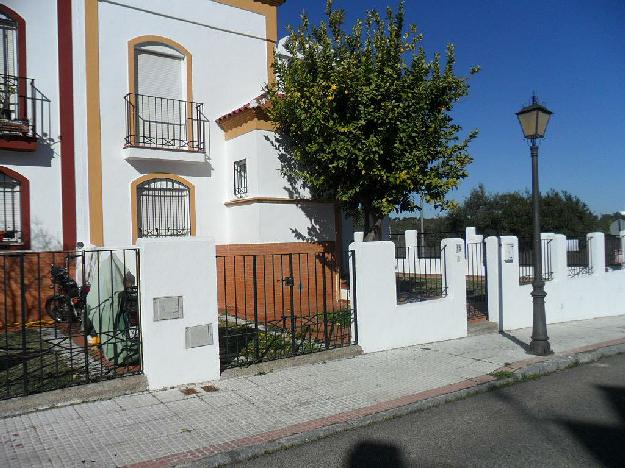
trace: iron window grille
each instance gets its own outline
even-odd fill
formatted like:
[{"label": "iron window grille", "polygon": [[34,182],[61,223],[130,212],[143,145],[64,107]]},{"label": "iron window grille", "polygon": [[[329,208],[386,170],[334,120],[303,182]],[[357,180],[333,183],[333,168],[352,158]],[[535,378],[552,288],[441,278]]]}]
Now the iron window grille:
[{"label": "iron window grille", "polygon": [[247,170],[246,159],[242,159],[234,162],[234,193],[235,197],[241,197],[245,196],[248,192],[247,183]]},{"label": "iron window grille", "polygon": [[138,237],[143,238],[168,237],[183,237],[191,235],[190,188],[176,180],[165,178],[155,178],[140,184],[137,188],[137,213]]},{"label": "iron window grille", "polygon": [[22,194],[20,182],[3,173],[0,173],[0,245],[9,245],[22,243]]}]

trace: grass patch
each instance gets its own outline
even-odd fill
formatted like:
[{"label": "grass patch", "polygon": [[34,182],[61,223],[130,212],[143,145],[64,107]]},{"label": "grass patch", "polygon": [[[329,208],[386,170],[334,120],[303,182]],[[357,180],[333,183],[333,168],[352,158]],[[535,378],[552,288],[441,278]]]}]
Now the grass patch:
[{"label": "grass patch", "polygon": [[56,353],[51,344],[41,337],[38,329],[30,329],[26,328],[23,336],[21,330],[13,331],[5,331],[0,334],[0,399],[4,399],[63,388],[74,384],[83,378],[82,374],[76,372],[67,364],[67,360]]},{"label": "grass patch", "polygon": [[502,380],[512,378],[514,378],[515,374],[513,372],[509,371],[496,371],[488,374],[490,375],[498,380]]}]

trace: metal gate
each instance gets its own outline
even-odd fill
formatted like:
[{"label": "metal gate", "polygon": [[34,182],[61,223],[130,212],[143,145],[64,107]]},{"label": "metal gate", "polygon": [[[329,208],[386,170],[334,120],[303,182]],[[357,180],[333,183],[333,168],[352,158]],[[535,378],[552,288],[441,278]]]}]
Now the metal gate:
[{"label": "metal gate", "polygon": [[311,252],[307,253],[276,253],[248,255],[217,255],[220,359],[222,369],[245,366],[255,363],[317,352],[352,345],[352,325],[356,325],[353,313],[346,290],[340,287],[339,267],[334,254],[327,252]]},{"label": "metal gate", "polygon": [[469,321],[488,319],[487,273],[486,250],[486,245],[484,240],[477,242],[467,242],[466,247],[467,273],[466,278],[467,312],[467,317]]},{"label": "metal gate", "polygon": [[139,297],[139,251],[134,249],[62,252],[0,252],[0,400],[130,375],[142,373]]}]

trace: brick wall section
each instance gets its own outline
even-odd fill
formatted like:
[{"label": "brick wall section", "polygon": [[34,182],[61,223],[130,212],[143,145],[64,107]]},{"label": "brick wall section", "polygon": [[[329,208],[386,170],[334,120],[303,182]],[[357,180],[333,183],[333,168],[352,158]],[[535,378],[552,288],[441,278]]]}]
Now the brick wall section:
[{"label": "brick wall section", "polygon": [[[40,253],[30,252],[23,254],[24,268],[25,311],[22,310],[21,282],[21,262],[22,254],[0,255],[0,328],[21,325],[24,320],[23,313],[26,323],[49,319],[45,311],[45,300],[55,293],[51,287],[50,270],[52,263],[63,267],[65,259],[65,253],[44,252]],[[70,271],[74,274],[75,270],[73,266]]]},{"label": "brick wall section", "polygon": [[[318,328],[324,309],[328,312],[337,311],[341,306],[340,297],[338,267],[336,263],[335,246],[333,242],[315,244],[309,243],[243,244],[217,246],[218,302],[220,313],[245,321],[253,323],[257,320],[260,325],[273,325],[285,328],[291,327],[291,310],[297,319],[295,326],[300,328],[308,323],[314,328]],[[287,277],[293,277],[293,287],[288,286],[283,280]],[[257,267],[254,276],[254,263]]]}]

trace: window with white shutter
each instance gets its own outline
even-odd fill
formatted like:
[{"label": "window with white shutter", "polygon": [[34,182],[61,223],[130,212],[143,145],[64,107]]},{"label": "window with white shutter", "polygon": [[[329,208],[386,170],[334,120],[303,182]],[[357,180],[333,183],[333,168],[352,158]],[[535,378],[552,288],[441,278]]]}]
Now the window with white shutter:
[{"label": "window with white shutter", "polygon": [[146,145],[155,145],[165,147],[175,147],[184,146],[183,141],[186,131],[186,105],[184,93],[184,79],[183,74],[184,56],[173,49],[163,45],[143,45],[136,48],[136,78],[137,132],[140,142]]}]

